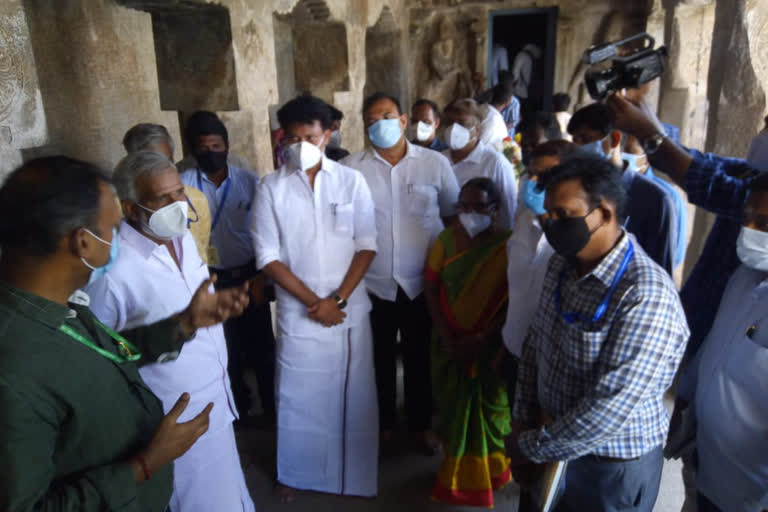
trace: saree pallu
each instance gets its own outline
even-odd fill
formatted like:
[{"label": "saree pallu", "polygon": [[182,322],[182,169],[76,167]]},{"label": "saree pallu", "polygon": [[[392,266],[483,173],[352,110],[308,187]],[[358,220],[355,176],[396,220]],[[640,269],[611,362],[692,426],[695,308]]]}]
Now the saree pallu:
[{"label": "saree pallu", "polygon": [[[464,506],[493,507],[493,492],[511,481],[509,461],[505,454],[503,437],[510,432],[510,410],[503,379],[494,372],[492,363],[502,343],[500,334],[488,340],[472,362],[459,362],[445,352],[435,330],[431,346],[433,389],[440,416],[439,432],[445,447],[445,453],[432,494],[433,500]],[[506,245],[510,232],[497,233],[477,247],[457,253],[453,229],[449,227],[439,236],[428,257],[426,279],[440,284],[440,301],[442,312],[456,334],[471,334],[486,328],[497,314],[506,308],[508,293],[506,275],[507,268]]]}]

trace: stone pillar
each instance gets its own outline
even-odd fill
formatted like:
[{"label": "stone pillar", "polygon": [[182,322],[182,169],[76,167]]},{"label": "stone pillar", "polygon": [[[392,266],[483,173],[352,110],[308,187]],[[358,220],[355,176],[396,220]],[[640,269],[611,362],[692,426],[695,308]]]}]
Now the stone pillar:
[{"label": "stone pillar", "polygon": [[63,2],[52,0],[29,0],[24,2],[48,126],[49,140],[45,147],[25,153],[25,157],[41,154],[62,153],[91,161],[109,170],[125,155],[121,143],[124,133],[138,122],[153,122],[165,125],[175,140],[179,141],[178,122],[175,113],[160,111],[157,71],[150,14],[118,6],[111,0],[74,0]]},{"label": "stone pillar", "polygon": [[[715,2],[679,2],[672,0],[666,3],[665,9],[658,8],[652,12],[648,22],[658,27],[662,12],[664,16],[664,32],[669,53],[668,66],[662,81],[659,103],[659,114],[661,119],[680,128],[681,142],[688,147],[703,149],[706,143],[709,110],[707,97],[712,45],[712,33],[715,21]],[[684,282],[699,256],[715,216],[688,204],[688,247],[682,275],[675,275],[679,284]]]},{"label": "stone pillar", "polygon": [[0,5],[0,184],[6,175],[22,162],[21,149],[40,145],[45,142],[47,133],[42,98],[40,91],[26,17],[20,0],[7,0]]}]

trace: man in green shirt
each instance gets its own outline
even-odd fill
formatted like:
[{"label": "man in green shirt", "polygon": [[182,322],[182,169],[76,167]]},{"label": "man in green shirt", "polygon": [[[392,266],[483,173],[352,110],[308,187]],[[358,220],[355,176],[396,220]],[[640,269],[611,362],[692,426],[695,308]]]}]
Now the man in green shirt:
[{"label": "man in green shirt", "polygon": [[14,172],[0,189],[0,453],[0,511],[61,510],[97,511],[106,510],[163,512],[171,494],[173,460],[184,454],[207,429],[211,404],[185,424],[176,421],[190,400],[186,392],[165,417],[160,402],[144,384],[137,370],[140,364],[172,359],[198,328],[209,326],[239,314],[248,303],[247,286],[210,293],[211,279],[200,286],[187,308],[166,320],[118,334],[101,325],[87,307],[88,296],[76,291],[87,283],[93,268],[96,274],[116,256],[114,232],[120,217],[113,189],[101,171],[88,164],[62,156],[32,160]]}]

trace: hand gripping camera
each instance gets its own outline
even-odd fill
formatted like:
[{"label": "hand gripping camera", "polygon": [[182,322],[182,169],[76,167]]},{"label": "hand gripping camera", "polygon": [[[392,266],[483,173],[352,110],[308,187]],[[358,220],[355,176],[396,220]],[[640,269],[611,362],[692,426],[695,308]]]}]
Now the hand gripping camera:
[{"label": "hand gripping camera", "polygon": [[640,33],[625,39],[600,45],[593,46],[586,50],[582,60],[589,68],[585,73],[585,83],[590,96],[596,100],[602,100],[611,93],[626,88],[636,88],[648,82],[661,75],[664,69],[667,50],[665,46],[654,49],[655,40],[648,33]]}]

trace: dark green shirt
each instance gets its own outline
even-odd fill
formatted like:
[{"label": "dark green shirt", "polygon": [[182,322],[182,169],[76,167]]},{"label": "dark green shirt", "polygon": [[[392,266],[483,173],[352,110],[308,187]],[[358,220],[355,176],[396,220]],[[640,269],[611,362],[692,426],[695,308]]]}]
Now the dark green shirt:
[{"label": "dark green shirt", "polygon": [[[172,489],[172,465],[161,469],[147,481],[137,484],[128,460],[147,444],[163,417],[162,404],[140,378],[137,363],[116,364],[58,329],[64,323],[106,350],[118,353],[111,337],[94,323],[94,316],[87,307],[70,304],[66,307],[0,282],[0,511],[56,510],[79,511],[109,510],[163,512],[168,504]],[[139,364],[153,362],[163,353],[180,350],[183,340],[176,320],[172,318],[152,325],[121,333],[142,351],[143,357]]]}]

